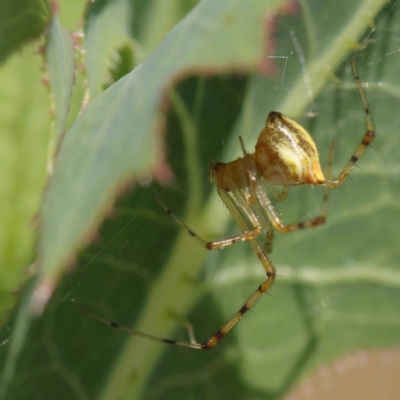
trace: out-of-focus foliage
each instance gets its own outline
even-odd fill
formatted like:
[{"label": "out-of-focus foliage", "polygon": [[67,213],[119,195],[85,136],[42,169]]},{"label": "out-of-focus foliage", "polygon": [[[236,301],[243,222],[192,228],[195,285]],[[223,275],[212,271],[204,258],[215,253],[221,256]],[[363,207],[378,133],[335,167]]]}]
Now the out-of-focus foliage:
[{"label": "out-of-focus foliage", "polygon": [[9,55],[17,50],[26,43],[40,36],[49,23],[51,15],[48,1],[44,0],[29,0],[29,2],[22,0],[5,0],[0,3],[0,64],[4,62]]}]

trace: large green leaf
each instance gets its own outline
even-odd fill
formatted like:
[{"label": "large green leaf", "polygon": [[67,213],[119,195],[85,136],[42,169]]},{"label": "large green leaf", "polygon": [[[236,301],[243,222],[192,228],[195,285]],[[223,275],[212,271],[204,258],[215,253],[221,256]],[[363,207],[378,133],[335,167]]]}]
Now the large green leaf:
[{"label": "large green leaf", "polygon": [[[118,202],[111,217],[101,227],[95,243],[81,254],[76,267],[63,280],[42,317],[31,330],[9,393],[11,398],[153,399],[206,398],[258,399],[279,398],[298,379],[344,353],[367,347],[398,345],[399,283],[396,238],[398,215],[398,140],[395,133],[400,93],[398,85],[398,55],[399,15],[393,4],[377,16],[383,1],[326,2],[302,1],[302,9],[275,20],[276,38],[264,37],[275,50],[275,76],[192,78],[181,83],[170,95],[172,110],[167,119],[168,160],[176,177],[172,188],[136,186]],[[347,53],[361,37],[371,39],[355,58],[363,82],[368,83],[367,93],[378,136],[344,187],[332,193],[326,226],[288,235],[277,235],[271,256],[280,274],[270,296],[265,296],[218,347],[208,352],[166,346],[128,335],[80,315],[73,300],[108,318],[160,336],[185,340],[187,335],[174,316],[187,317],[194,326],[197,339],[202,342],[236,312],[265,276],[246,242],[225,250],[208,253],[167,217],[151,195],[153,190],[197,232],[206,238],[238,231],[233,225],[228,229],[230,217],[207,181],[208,161],[231,160],[240,154],[238,134],[243,136],[247,149],[251,149],[269,111],[276,109],[297,118],[312,132],[325,163],[332,138],[339,138],[333,170],[337,175],[366,131],[365,117],[353,78]],[[90,206],[94,212],[112,200],[113,189],[122,181],[116,173],[124,162],[129,173],[124,178],[154,168],[159,161],[150,144],[162,142],[143,121],[154,118],[157,101],[146,103],[139,109],[141,118],[133,120],[135,102],[119,101],[119,107],[101,108],[102,102],[115,100],[144,68],[155,82],[137,81],[149,90],[174,76],[173,69],[163,76],[170,63],[156,63],[161,54],[180,68],[194,52],[198,60],[212,58],[216,61],[234,51],[244,66],[257,70],[260,55],[257,41],[245,46],[246,29],[241,17],[256,30],[255,21],[245,15],[263,15],[246,1],[246,9],[223,18],[204,1],[177,26],[140,68],[96,98],[65,137],[45,206],[43,232],[46,245],[41,248],[48,276],[60,277],[66,257],[73,256],[96,223],[90,221]],[[286,222],[297,221],[318,214],[323,193],[320,188],[293,188],[285,201],[277,206]],[[225,23],[233,28],[233,36],[226,35],[226,27],[209,41],[206,29],[217,29]],[[191,23],[206,30],[201,32],[204,47],[196,48],[196,31]],[[225,57],[226,71],[238,65],[233,57]],[[129,155],[129,161],[107,158],[117,147],[117,156]],[[112,130],[108,140],[94,131]],[[200,11],[216,17],[213,25]],[[126,125],[130,120],[133,134],[130,138]],[[148,91],[134,92],[146,99]],[[139,137],[138,130],[144,127],[148,130]],[[196,71],[203,72],[204,64],[197,66]],[[306,110],[315,117],[303,117]],[[300,51],[304,53],[305,63],[301,62]],[[376,28],[370,26],[376,16]]]},{"label": "large green leaf", "polygon": [[65,131],[67,122],[67,118],[70,107],[70,101],[75,80],[75,52],[73,42],[69,32],[64,29],[60,24],[57,15],[54,15],[52,21],[48,36],[48,42],[46,51],[47,65],[51,88],[54,96],[55,104],[55,137],[57,141]]},{"label": "large green leaf", "polygon": [[3,322],[16,300],[18,291],[31,272],[28,267],[34,260],[32,249],[35,242],[35,220],[46,178],[46,165],[48,153],[49,127],[48,95],[42,81],[43,76],[40,71],[43,61],[41,57],[33,52],[37,51],[37,46],[30,46],[19,55],[11,57],[7,65],[3,66],[0,71],[0,80],[1,84],[0,99],[0,195],[1,202],[0,217],[0,320]]}]

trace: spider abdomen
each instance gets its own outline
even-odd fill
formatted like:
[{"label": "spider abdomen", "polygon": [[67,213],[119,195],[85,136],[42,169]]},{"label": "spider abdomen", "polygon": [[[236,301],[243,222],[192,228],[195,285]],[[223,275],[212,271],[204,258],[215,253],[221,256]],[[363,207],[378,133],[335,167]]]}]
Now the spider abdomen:
[{"label": "spider abdomen", "polygon": [[316,185],[324,183],[325,179],[320,164],[318,151],[312,138],[303,127],[282,114],[277,112],[271,112],[267,118],[265,126],[260,135],[256,145],[255,158],[258,169],[267,182],[274,185],[294,185],[309,184]]}]

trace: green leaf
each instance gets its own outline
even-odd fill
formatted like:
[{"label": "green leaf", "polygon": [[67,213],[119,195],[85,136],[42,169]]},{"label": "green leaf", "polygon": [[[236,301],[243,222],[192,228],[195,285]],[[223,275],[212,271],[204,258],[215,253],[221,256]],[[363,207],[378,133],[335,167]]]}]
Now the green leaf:
[{"label": "green leaf", "polygon": [[142,61],[148,57],[166,35],[199,1],[197,0],[170,0],[166,1],[160,0],[151,0],[144,2],[134,1],[133,24],[133,29],[134,35],[140,46],[138,50],[138,58]]},{"label": "green leaf", "polygon": [[[398,8],[391,4],[378,13],[385,2],[368,0],[331,2],[302,1],[302,8],[271,20],[275,32],[265,31],[265,2],[201,2],[165,39],[140,67],[95,98],[64,138],[44,207],[41,244],[42,276],[61,278],[64,266],[89,239],[97,240],[80,255],[73,270],[67,271],[43,315],[30,332],[8,395],[14,399],[37,397],[44,399],[174,399],[181,398],[280,399],[295,382],[341,355],[361,348],[399,345],[399,288],[397,231],[399,202],[399,144],[396,126],[400,95],[398,84],[398,38],[400,31]],[[77,303],[108,319],[169,339],[187,340],[185,329],[177,321],[186,317],[193,325],[197,340],[201,342],[219,329],[241,306],[266,277],[247,242],[220,251],[207,252],[167,216],[152,196],[152,190],[197,233],[207,239],[239,232],[208,180],[208,161],[232,161],[241,154],[237,135],[241,134],[250,152],[270,110],[284,111],[301,122],[315,137],[324,167],[332,139],[338,139],[333,171],[337,176],[366,131],[365,115],[354,83],[348,53],[359,41],[364,44],[356,55],[357,67],[367,95],[378,136],[342,189],[332,191],[326,226],[275,237],[272,257],[279,274],[270,296],[265,296],[215,349],[205,352],[154,343],[114,329],[78,313]],[[179,73],[181,78],[193,70],[200,73],[260,71],[266,42],[276,58],[270,59],[268,75],[195,77],[182,80],[168,93],[172,111],[165,117],[167,158],[176,178],[171,188],[148,183],[148,175],[160,165],[164,135],[155,135],[150,122],[156,121],[161,90]],[[285,222],[294,222],[318,215],[323,197],[323,188],[300,187],[291,189],[287,200],[276,205]],[[120,187],[125,191],[98,232],[96,228]],[[126,190],[126,181],[139,174],[139,181],[132,189]],[[218,15],[217,5],[225,10]]]},{"label": "green leaf", "polygon": [[34,260],[32,249],[35,242],[35,223],[34,218],[37,212],[46,178],[46,167],[48,151],[49,129],[48,95],[42,82],[42,75],[40,71],[43,61],[39,55],[33,55],[36,46],[30,46],[18,56],[13,56],[9,61],[0,71],[0,80],[2,84],[0,95],[0,197],[1,201],[0,214],[0,258],[1,262],[0,297],[0,318],[2,322],[15,303],[18,291],[31,272],[28,267]]},{"label": "green leaf", "polygon": [[109,74],[112,61],[117,62],[118,54],[115,52],[125,46],[132,47],[129,31],[130,26],[131,8],[130,2],[126,0],[119,0],[107,2],[96,2],[91,5],[87,23],[85,44],[86,50],[87,71],[90,95],[93,98],[102,91],[105,83],[110,80]]},{"label": "green leaf", "polygon": [[46,52],[47,66],[50,79],[51,90],[54,96],[56,109],[55,126],[55,139],[58,140],[65,131],[70,104],[71,96],[75,78],[75,51],[71,36],[66,30],[62,28],[56,15],[54,15],[50,29]]},{"label": "green leaf", "polygon": [[11,1],[2,1],[0,4],[0,63],[3,63],[9,55],[17,50],[24,44],[40,36],[48,24],[50,19],[49,3],[45,0],[30,0],[28,3],[23,0],[15,0]]}]

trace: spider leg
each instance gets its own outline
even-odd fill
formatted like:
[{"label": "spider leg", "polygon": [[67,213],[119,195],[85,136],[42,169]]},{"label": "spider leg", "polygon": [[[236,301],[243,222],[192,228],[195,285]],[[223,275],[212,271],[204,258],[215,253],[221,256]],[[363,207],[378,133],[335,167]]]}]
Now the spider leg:
[{"label": "spider leg", "polygon": [[266,250],[269,255],[272,251],[272,243],[274,238],[274,234],[272,229],[270,228],[268,228],[266,232]]},{"label": "spider leg", "polygon": [[[213,335],[206,340],[202,345],[202,348],[209,349],[215,346],[221,339],[225,337],[234,326],[240,321],[243,316],[254,304],[259,298],[271,288],[275,280],[276,272],[274,265],[267,255],[268,252],[265,246],[261,244],[259,240],[251,240],[250,243],[266,272],[267,278],[257,289],[236,314]],[[242,212],[232,197],[238,200],[235,195],[231,190],[232,196],[226,191],[220,188],[217,188],[218,193],[222,200],[229,210],[239,226],[243,230],[249,230],[249,223],[245,218]]]},{"label": "spider leg", "polygon": [[[275,208],[269,199],[264,189],[261,184],[257,181],[257,195],[259,202],[267,214],[272,224],[276,230],[282,233],[287,233],[296,231],[301,229],[305,229],[313,227],[324,224],[326,219],[324,212],[320,215],[311,219],[296,223],[290,224],[286,224],[283,222]],[[327,202],[329,195],[327,191],[324,196],[324,202]],[[324,211],[327,206],[323,206]]]},{"label": "spider leg", "polygon": [[274,282],[276,274],[275,271],[267,272],[268,277],[257,289],[241,308],[230,320],[217,331],[214,335],[209,338],[201,345],[203,349],[209,349],[215,346],[222,338],[226,336],[229,331],[240,321],[243,316],[255,303],[261,296],[271,288]]},{"label": "spider leg", "polygon": [[[265,217],[262,208],[257,200],[257,195],[256,191],[257,185],[257,179],[259,179],[259,174],[255,163],[253,157],[246,152],[242,138],[239,137],[241,146],[244,153],[242,168],[239,171],[239,177],[241,188],[240,190],[237,185],[229,176],[225,176],[225,183],[233,195],[233,197],[247,216],[253,225],[257,227],[262,227],[266,234],[266,245],[265,250],[268,254],[272,252],[272,242],[274,238],[274,234],[269,222],[269,219]],[[284,200],[290,188],[286,187],[279,193],[275,192],[274,196],[280,201]]]},{"label": "spider leg", "polygon": [[196,239],[200,245],[207,249],[207,250],[220,249],[241,241],[253,240],[263,232],[263,228],[261,226],[257,226],[246,231],[243,231],[243,233],[235,236],[220,239],[212,241],[206,241],[199,236],[194,232],[182,221],[161,201],[158,197],[154,195],[158,202],[168,215],[170,215],[188,234]]},{"label": "spider leg", "polygon": [[240,136],[240,141],[243,151],[245,152],[242,163],[242,168],[239,169],[240,188],[242,188],[246,201],[249,206],[253,205],[257,201],[256,192],[256,182],[259,176],[258,170],[253,158],[250,154],[246,153],[243,142]]},{"label": "spider leg", "polygon": [[[272,251],[272,244],[274,237],[274,233],[272,229],[268,218],[265,217],[260,206],[259,202],[255,202],[257,198],[249,204],[247,200],[246,193],[246,186],[241,191],[239,188],[229,177],[226,177],[225,180],[234,198],[240,207],[254,226],[259,227],[266,233],[265,250],[269,255]],[[230,196],[228,194],[228,198],[223,202],[229,201]],[[220,197],[225,196],[225,195],[219,192]],[[229,209],[231,213],[233,208]],[[255,185],[254,190],[257,189]],[[245,193],[243,194],[243,190]]]},{"label": "spider leg", "polygon": [[[201,350],[211,349],[238,323],[243,316],[254,304],[261,296],[271,288],[275,280],[276,272],[272,262],[267,255],[268,251],[266,245],[255,238],[248,240],[264,268],[268,277],[257,289],[236,314],[213,335],[204,342],[202,344],[195,342],[193,332],[189,329],[190,342],[182,342],[147,334],[143,332],[123,326],[98,316],[79,306],[80,310],[87,315],[105,324],[133,335],[147,339],[167,344],[176,345]],[[219,196],[233,216],[242,231],[247,232],[254,230],[251,225],[253,217],[246,214],[255,212],[248,206],[242,211],[235,200],[240,204],[247,204],[240,190],[235,188],[231,195],[225,189],[217,188]],[[273,230],[267,229],[267,241],[273,239],[270,235],[268,239],[268,232]],[[239,200],[232,198],[236,195],[239,196]],[[248,217],[248,221],[244,215],[245,213]],[[256,228],[262,229],[256,225]]]},{"label": "spider leg", "polygon": [[126,327],[117,323],[98,316],[87,310],[79,306],[79,310],[90,317],[99,321],[109,326],[136,336],[155,341],[167,344],[175,345],[197,349],[204,349],[201,344],[195,342],[194,339],[193,330],[189,331],[190,342],[181,342],[173,340],[167,339],[152,335],[150,335],[140,331]]},{"label": "spider leg", "polygon": [[325,181],[324,186],[332,188],[335,188],[339,186],[344,183],[347,178],[354,167],[356,163],[361,157],[364,153],[369,145],[375,137],[375,131],[373,122],[370,113],[368,102],[364,91],[356,68],[354,55],[351,55],[351,61],[352,69],[356,83],[358,91],[360,95],[363,107],[365,112],[367,125],[367,131],[364,136],[361,142],[358,146],[348,162],[344,167],[341,172],[337,178],[333,180],[329,180]]}]

